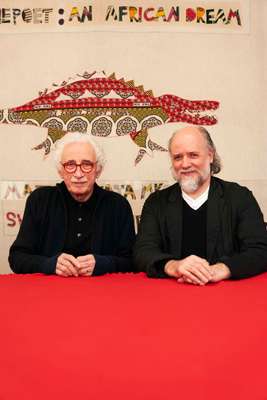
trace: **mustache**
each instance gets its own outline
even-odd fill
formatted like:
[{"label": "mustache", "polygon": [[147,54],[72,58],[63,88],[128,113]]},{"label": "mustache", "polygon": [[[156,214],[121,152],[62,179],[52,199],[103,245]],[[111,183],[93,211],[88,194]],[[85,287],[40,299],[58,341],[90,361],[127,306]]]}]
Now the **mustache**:
[{"label": "mustache", "polygon": [[196,170],[192,169],[183,169],[185,170],[181,170],[180,173],[185,173],[198,172]]},{"label": "mustache", "polygon": [[71,183],[87,183],[87,180],[81,180],[71,179]]}]

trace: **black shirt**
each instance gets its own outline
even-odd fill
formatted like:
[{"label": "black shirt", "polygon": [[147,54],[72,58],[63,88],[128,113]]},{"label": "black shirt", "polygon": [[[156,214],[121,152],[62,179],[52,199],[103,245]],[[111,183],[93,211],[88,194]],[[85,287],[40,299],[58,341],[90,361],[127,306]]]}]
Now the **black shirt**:
[{"label": "black shirt", "polygon": [[74,199],[68,191],[64,185],[64,190],[63,192],[67,208],[67,229],[63,251],[76,257],[92,253],[91,244],[93,229],[92,231],[93,223],[93,218],[95,211],[97,203],[99,192],[98,188],[96,185],[90,198],[85,202],[79,202]]}]

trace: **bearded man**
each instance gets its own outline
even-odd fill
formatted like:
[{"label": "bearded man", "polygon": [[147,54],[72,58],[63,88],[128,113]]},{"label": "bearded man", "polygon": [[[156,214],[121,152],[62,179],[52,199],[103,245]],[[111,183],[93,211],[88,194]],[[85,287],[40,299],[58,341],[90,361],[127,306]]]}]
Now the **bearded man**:
[{"label": "bearded man", "polygon": [[169,142],[169,152],[172,164],[173,175],[178,182],[166,189],[153,193],[144,204],[139,231],[134,252],[135,263],[139,270],[145,270],[150,277],[171,277],[176,278],[178,282],[200,285],[231,278],[236,279],[249,277],[267,270],[267,234],[261,210],[251,192],[246,188],[234,183],[222,180],[213,176],[221,170],[221,163],[214,144],[206,128],[189,126],[174,133]]}]

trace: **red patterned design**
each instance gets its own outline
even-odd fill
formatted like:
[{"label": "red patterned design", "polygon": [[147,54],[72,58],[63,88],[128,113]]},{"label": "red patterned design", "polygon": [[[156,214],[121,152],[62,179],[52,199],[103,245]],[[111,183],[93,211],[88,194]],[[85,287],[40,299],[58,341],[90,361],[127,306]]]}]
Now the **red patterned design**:
[{"label": "red patterned design", "polygon": [[[125,81],[109,78],[91,78],[78,81],[68,84],[53,91],[45,94],[21,106],[10,109],[12,112],[31,111],[44,109],[57,110],[83,108],[131,108],[135,107],[148,108],[161,108],[169,117],[168,122],[186,122],[191,124],[204,125],[211,125],[216,124],[217,120],[215,116],[211,115],[201,115],[200,112],[217,110],[220,102],[213,100],[187,100],[174,95],[163,95],[158,98],[144,92],[142,87],[131,87],[131,91]],[[112,94],[112,90],[119,98],[105,97]],[[70,99],[60,100],[60,95],[69,96]],[[75,93],[80,96],[76,98]]]},{"label": "red patterned design", "polygon": [[187,100],[171,94],[166,94],[158,97],[154,96],[151,90],[144,91],[143,86],[135,86],[134,81],[126,81],[122,78],[118,80],[114,73],[108,77],[103,73],[100,75],[95,72],[91,73],[86,72],[82,75],[77,75],[75,79],[70,78],[58,85],[54,83],[52,88],[39,92],[39,97],[23,105],[6,110],[0,110],[0,123],[27,124],[48,127],[48,139],[41,144],[47,154],[50,150],[51,144],[64,135],[67,130],[76,130],[98,136],[103,137],[111,135],[115,136],[129,135],[132,140],[139,148],[139,152],[134,163],[139,162],[146,153],[150,155],[153,150],[164,151],[167,150],[149,139],[147,129],[157,125],[172,122],[184,122],[199,125],[212,125],[218,122],[213,112],[219,107],[219,102],[214,100]]}]

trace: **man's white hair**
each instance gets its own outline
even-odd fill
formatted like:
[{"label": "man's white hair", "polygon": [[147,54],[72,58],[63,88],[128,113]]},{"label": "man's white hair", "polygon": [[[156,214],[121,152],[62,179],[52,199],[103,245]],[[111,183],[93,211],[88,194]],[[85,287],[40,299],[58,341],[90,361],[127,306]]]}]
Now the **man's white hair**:
[{"label": "man's white hair", "polygon": [[98,171],[102,170],[106,162],[105,155],[102,148],[93,140],[89,134],[78,132],[67,132],[64,136],[55,143],[54,155],[54,159],[56,164],[57,169],[59,170],[61,166],[61,161],[62,155],[64,148],[67,144],[74,143],[86,143],[90,144],[93,148],[96,154],[97,170]]}]

